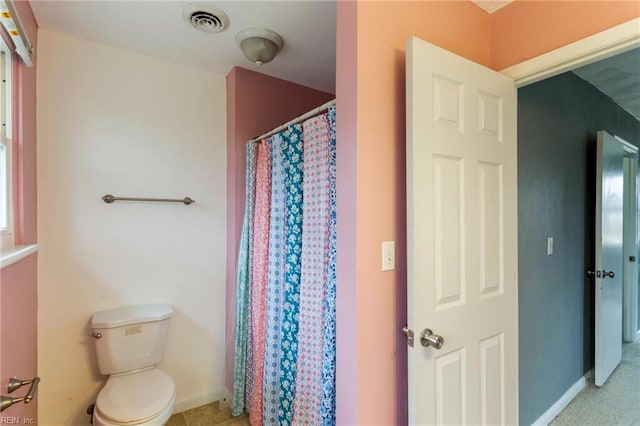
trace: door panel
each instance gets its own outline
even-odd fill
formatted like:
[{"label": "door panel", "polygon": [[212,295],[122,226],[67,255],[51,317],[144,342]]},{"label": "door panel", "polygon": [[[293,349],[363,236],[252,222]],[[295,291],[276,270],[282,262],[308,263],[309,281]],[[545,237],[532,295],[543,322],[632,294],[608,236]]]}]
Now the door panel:
[{"label": "door panel", "polygon": [[463,171],[460,159],[435,156],[433,160],[434,182],[434,196],[432,202],[434,207],[435,219],[434,227],[435,233],[435,251],[434,255],[435,277],[435,309],[441,310],[464,303],[464,272],[465,266],[463,228],[464,224],[463,197],[464,188],[463,181]]},{"label": "door panel", "polygon": [[480,291],[481,297],[489,297],[502,293],[503,285],[503,219],[501,213],[503,209],[502,198],[502,166],[498,164],[479,162],[479,173],[478,182],[479,190],[480,240],[479,248],[480,262]]},{"label": "door panel", "polygon": [[466,424],[466,376],[465,349],[460,349],[436,358],[435,362],[436,380],[435,384],[436,390],[436,415],[437,423],[445,425],[450,424]]},{"label": "door panel", "polygon": [[481,385],[480,389],[481,401],[481,423],[487,425],[505,424],[504,399],[505,399],[504,376],[504,335],[502,334],[485,339],[480,342],[480,352],[481,360],[480,365]]},{"label": "door panel", "polygon": [[595,383],[598,387],[603,385],[620,361],[622,352],[622,313],[623,223],[623,164],[624,148],[621,142],[604,131],[599,131],[597,137],[596,184],[596,262],[595,295]]},{"label": "door panel", "polygon": [[[407,76],[408,324],[417,337],[414,347],[409,347],[409,424],[516,424],[518,399],[517,384],[517,304],[516,273],[517,269],[516,194],[515,88],[512,80],[500,74],[413,37],[407,44]],[[445,339],[442,349],[420,345],[420,333],[427,327]]]}]

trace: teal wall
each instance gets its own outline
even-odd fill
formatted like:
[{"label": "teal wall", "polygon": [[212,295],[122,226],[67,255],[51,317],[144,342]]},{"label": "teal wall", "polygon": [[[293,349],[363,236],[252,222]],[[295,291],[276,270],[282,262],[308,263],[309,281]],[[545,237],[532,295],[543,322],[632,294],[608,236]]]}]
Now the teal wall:
[{"label": "teal wall", "polygon": [[[593,366],[594,339],[593,332],[594,315],[593,282],[585,276],[585,271],[592,268],[594,259],[594,179],[596,136],[597,130],[605,130],[637,145],[640,141],[640,122],[627,113],[596,89],[572,73],[566,73],[518,90],[518,222],[519,302],[519,384],[520,424],[529,425],[538,418]],[[554,254],[546,255],[547,237],[554,237]]]}]

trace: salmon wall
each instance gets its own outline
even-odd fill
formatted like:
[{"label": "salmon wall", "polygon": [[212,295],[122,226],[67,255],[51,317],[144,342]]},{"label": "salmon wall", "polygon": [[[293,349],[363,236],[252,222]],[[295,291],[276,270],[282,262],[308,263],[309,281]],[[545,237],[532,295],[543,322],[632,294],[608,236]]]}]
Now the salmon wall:
[{"label": "salmon wall", "polygon": [[[406,323],[405,94],[405,42],[412,34],[484,65],[489,64],[489,16],[470,2],[338,2],[337,84],[338,240],[338,320],[337,367],[338,371],[337,420],[342,425],[374,425],[407,424],[407,349],[399,330]],[[381,245],[382,241],[396,241],[396,269],[389,272],[381,272]]]},{"label": "salmon wall", "polygon": [[628,21],[640,16],[640,2],[636,0],[602,1],[555,1],[533,0],[515,0],[514,2],[491,15],[491,32],[490,39],[491,55],[490,68],[501,70]]},{"label": "salmon wall", "polygon": [[[1,269],[0,275],[0,385],[3,395],[13,396],[23,396],[30,387],[26,386],[10,395],[6,394],[9,378],[14,377],[29,379],[38,375],[37,366],[37,285],[37,253]],[[17,404],[0,414],[0,425],[10,421],[5,418],[33,419],[37,422],[38,396],[29,404]]]},{"label": "salmon wall", "polygon": [[225,336],[225,389],[232,392],[233,383],[236,307],[236,285],[235,281],[239,246],[245,203],[245,149],[247,141],[276,127],[334,98],[334,95],[238,67],[234,67],[227,76],[227,207],[226,311]]},{"label": "salmon wall", "polygon": [[[33,254],[0,270],[0,387],[5,390],[10,377],[31,378],[38,374],[37,367],[37,255]],[[37,45],[34,56],[34,66],[28,69],[21,61],[14,69],[18,73],[13,75],[17,82],[17,113],[14,119],[14,164],[19,165],[14,171],[14,216],[15,240],[16,244],[33,244],[37,242],[36,177],[36,85]],[[13,2],[17,13],[32,44],[36,45],[38,27],[28,2]],[[29,404],[19,404],[3,412],[0,418],[0,423],[5,423],[4,417],[15,417],[33,419],[37,424],[37,413],[38,397]],[[21,389],[15,393],[22,395],[28,389]]]}]

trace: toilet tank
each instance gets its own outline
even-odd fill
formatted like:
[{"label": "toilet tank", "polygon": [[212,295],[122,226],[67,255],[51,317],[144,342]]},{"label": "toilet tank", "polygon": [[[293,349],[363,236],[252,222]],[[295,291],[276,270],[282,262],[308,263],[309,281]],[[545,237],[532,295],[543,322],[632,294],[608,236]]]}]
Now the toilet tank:
[{"label": "toilet tank", "polygon": [[167,304],[157,304],[155,305],[145,305],[129,306],[97,312],[93,314],[91,321],[91,328],[94,333],[98,365],[101,374],[108,375],[133,371],[144,368],[154,366],[160,362],[164,353],[168,332],[170,319],[173,313],[172,306]]}]

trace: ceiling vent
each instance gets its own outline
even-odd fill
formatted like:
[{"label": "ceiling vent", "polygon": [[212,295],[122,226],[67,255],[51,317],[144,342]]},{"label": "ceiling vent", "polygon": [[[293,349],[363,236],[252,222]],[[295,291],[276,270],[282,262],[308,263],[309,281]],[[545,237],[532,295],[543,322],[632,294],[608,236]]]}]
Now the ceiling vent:
[{"label": "ceiling vent", "polygon": [[224,12],[212,6],[206,6],[198,4],[188,4],[183,11],[183,16],[192,26],[201,31],[209,33],[216,33],[224,31],[229,25],[229,18]]}]

